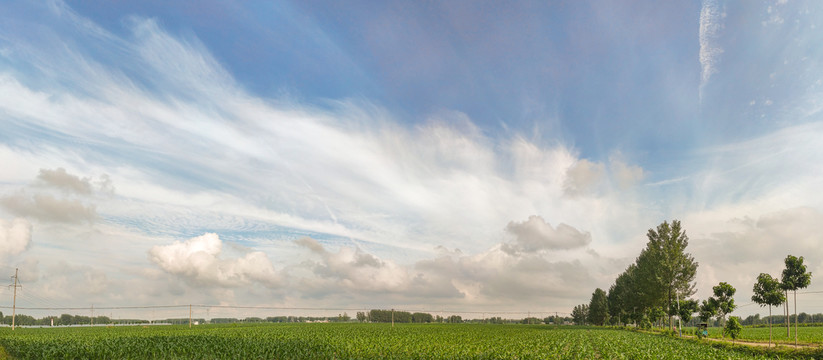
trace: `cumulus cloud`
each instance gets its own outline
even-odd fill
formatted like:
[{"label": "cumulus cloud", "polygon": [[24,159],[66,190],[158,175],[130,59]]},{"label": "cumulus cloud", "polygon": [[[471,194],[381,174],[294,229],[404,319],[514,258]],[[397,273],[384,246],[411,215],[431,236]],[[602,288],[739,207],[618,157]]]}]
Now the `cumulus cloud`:
[{"label": "cumulus cloud", "polygon": [[329,252],[319,243],[315,240],[310,238],[303,238],[296,241],[297,244],[310,250],[314,253],[320,255],[319,261],[306,261],[303,266],[308,266],[314,278],[304,278],[302,284],[307,292],[322,295],[341,291],[355,296],[365,294],[396,294],[412,297],[424,296],[435,297],[461,297],[448,280],[436,275],[420,272],[392,261],[381,259],[358,248],[348,247],[342,247],[336,252]]},{"label": "cumulus cloud", "polygon": [[355,247],[342,247],[336,252],[326,250],[322,244],[311,238],[302,238],[295,243],[310,250],[320,259],[304,262],[303,267],[311,271],[299,280],[302,293],[318,297],[345,294],[354,299],[368,300],[375,294],[388,297],[396,295],[406,300],[424,297],[428,303],[465,301],[465,304],[507,306],[514,302],[551,298],[564,302],[586,295],[591,289],[581,289],[580,284],[593,282],[595,275],[617,271],[623,264],[606,258],[590,259],[597,262],[599,267],[576,260],[558,260],[544,253],[518,251],[513,252],[506,249],[506,244],[498,244],[479,254],[465,255],[458,251],[439,251],[439,255],[407,265],[383,259]]},{"label": "cumulus cloud", "polygon": [[77,199],[68,199],[58,198],[50,194],[37,194],[29,195],[22,191],[15,194],[0,198],[0,204],[6,209],[17,216],[32,218],[44,221],[48,221],[66,223],[72,223],[93,222],[97,216],[95,206],[90,204],[86,204],[82,201]]},{"label": "cumulus cloud", "polygon": [[279,276],[265,253],[258,251],[250,252],[241,257],[230,259],[221,258],[223,244],[217,234],[208,233],[201,236],[168,245],[152,247],[149,252],[149,259],[167,273],[177,276],[197,284],[226,287],[233,287],[255,283],[259,283],[269,287],[277,287],[280,283]]},{"label": "cumulus cloud", "polygon": [[644,169],[637,165],[629,164],[622,160],[622,155],[617,155],[610,157],[610,167],[611,173],[619,189],[624,190],[629,188],[637,183],[645,177]]},{"label": "cumulus cloud", "polygon": [[19,193],[0,198],[0,204],[13,214],[20,216],[46,221],[69,223],[93,222],[97,215],[94,205],[86,204],[79,200],[73,199],[63,199],[57,198],[49,194],[39,194],[29,195],[21,191]]},{"label": "cumulus cloud", "polygon": [[600,274],[598,267],[575,260],[568,261],[549,258],[543,254],[529,253],[510,253],[501,244],[479,254],[460,256],[442,256],[417,262],[414,267],[416,271],[447,279],[450,283],[468,303],[488,305],[505,306],[538,298],[559,300],[555,303],[568,303],[570,299],[578,299],[591,289],[582,290],[579,285],[585,283],[592,283],[594,279],[593,272]]},{"label": "cumulus cloud", "polygon": [[88,178],[81,178],[78,176],[67,173],[64,168],[58,168],[54,170],[41,169],[37,179],[44,185],[51,186],[70,192],[87,195],[92,193],[92,189],[91,180]]},{"label": "cumulus cloud", "polygon": [[588,245],[591,241],[591,235],[587,232],[582,232],[571,226],[561,223],[555,229],[540,216],[532,215],[526,221],[520,222],[511,221],[506,227],[506,231],[516,236],[516,241],[514,245],[504,244],[502,248],[505,251],[510,253],[523,252],[536,252],[542,250],[573,249]]},{"label": "cumulus cloud", "polygon": [[567,169],[565,180],[563,184],[564,192],[568,195],[573,196],[582,195],[594,191],[599,183],[604,179],[605,173],[605,167],[602,163],[592,162],[585,159],[581,159],[572,166]]},{"label": "cumulus cloud", "polygon": [[3,219],[0,219],[0,255],[18,255],[27,249],[31,241],[31,237],[32,225],[25,219],[21,218],[17,218],[9,222]]},{"label": "cumulus cloud", "polygon": [[93,223],[97,218],[96,206],[90,202],[95,191],[112,194],[114,190],[111,180],[108,175],[102,175],[99,180],[95,182],[91,178],[78,176],[67,172],[64,168],[58,168],[53,170],[41,168],[35,182],[15,193],[0,197],[0,205],[13,214],[42,221],[65,223]]}]

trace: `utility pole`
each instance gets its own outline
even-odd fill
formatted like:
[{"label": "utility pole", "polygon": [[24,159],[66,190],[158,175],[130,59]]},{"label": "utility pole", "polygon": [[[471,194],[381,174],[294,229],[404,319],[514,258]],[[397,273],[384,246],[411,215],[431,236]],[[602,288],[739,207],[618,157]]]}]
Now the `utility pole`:
[{"label": "utility pole", "polygon": [[91,317],[90,322],[91,320],[91,326],[95,325],[94,324],[94,312],[93,303],[91,306]]},{"label": "utility pole", "polygon": [[192,326],[192,306],[190,303],[189,325],[190,329]]},{"label": "utility pole", "polygon": [[18,268],[15,269],[15,274],[13,277],[14,281],[14,285],[12,285],[14,289],[13,302],[13,306],[12,325],[12,330],[16,329],[15,328],[15,324],[16,302],[16,296],[17,288],[22,286],[18,284]]},{"label": "utility pole", "polygon": [[391,317],[392,329],[394,326],[394,309],[390,310],[392,311],[391,313]]}]

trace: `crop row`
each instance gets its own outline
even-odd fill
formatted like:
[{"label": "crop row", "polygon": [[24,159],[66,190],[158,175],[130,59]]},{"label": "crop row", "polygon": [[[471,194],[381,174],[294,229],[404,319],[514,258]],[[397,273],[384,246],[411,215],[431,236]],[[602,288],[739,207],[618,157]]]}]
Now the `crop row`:
[{"label": "crop row", "polygon": [[101,358],[234,359],[362,358],[445,359],[525,359],[548,358],[573,359],[684,359],[753,358],[752,356],[695,342],[635,332],[597,328],[556,328],[545,326],[511,325],[405,324],[392,327],[387,324],[276,324],[272,325],[179,327],[175,326],[147,327],[26,329],[0,331],[0,343],[10,355],[19,359],[42,358],[96,359]]}]

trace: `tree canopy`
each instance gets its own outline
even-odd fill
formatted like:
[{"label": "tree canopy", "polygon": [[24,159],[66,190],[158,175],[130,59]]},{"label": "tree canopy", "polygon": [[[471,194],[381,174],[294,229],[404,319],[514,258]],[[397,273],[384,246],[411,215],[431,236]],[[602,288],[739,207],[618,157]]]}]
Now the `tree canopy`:
[{"label": "tree canopy", "polygon": [[604,325],[608,321],[609,315],[609,307],[606,292],[598,287],[592,295],[588,308],[588,314],[587,319],[590,324],[597,325]]},{"label": "tree canopy", "polygon": [[[672,309],[671,304],[679,299],[684,299],[696,293],[694,280],[698,264],[692,255],[686,252],[689,240],[679,221],[673,220],[671,225],[665,221],[647,233],[648,242],[646,247],[637,259],[638,283],[638,289],[644,302],[645,307],[662,307],[668,310]],[[673,312],[667,313],[674,316]]]},{"label": "tree canopy", "polygon": [[778,306],[784,303],[786,301],[780,282],[767,273],[761,273],[758,277],[756,282],[753,287],[752,301],[762,306]]}]

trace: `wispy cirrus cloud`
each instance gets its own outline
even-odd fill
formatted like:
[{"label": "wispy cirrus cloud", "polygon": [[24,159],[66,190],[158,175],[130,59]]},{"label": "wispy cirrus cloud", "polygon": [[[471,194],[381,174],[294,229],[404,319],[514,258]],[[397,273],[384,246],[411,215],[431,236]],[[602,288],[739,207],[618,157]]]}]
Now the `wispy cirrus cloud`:
[{"label": "wispy cirrus cloud", "polygon": [[717,72],[717,65],[724,50],[717,42],[721,32],[724,26],[723,22],[725,15],[723,8],[719,5],[717,0],[703,0],[699,20],[699,60],[701,68],[700,96],[702,100],[702,89],[708,82],[712,75]]},{"label": "wispy cirrus cloud", "polygon": [[[732,236],[713,236],[730,218],[770,219],[738,233],[763,239],[774,231],[791,240],[792,216],[804,216],[804,229],[820,217],[813,211],[790,212],[790,216],[767,216],[774,208],[821,207],[819,171],[806,165],[820,163],[819,125],[810,124],[767,134],[761,138],[681,153],[667,148],[660,155],[601,148],[606,159],[561,140],[483,129],[461,110],[439,110],[409,122],[369,99],[306,100],[260,96],[247,90],[195,35],[172,33],[157,20],[129,16],[119,36],[91,23],[57,1],[39,19],[0,23],[0,112],[0,160],[14,169],[0,174],[0,215],[24,216],[35,225],[29,250],[44,264],[66,264],[41,267],[41,282],[53,295],[69,289],[71,281],[90,280],[99,296],[110,301],[154,302],[206,291],[194,298],[230,302],[255,302],[254,290],[290,292],[291,300],[379,305],[407,301],[471,306],[568,308],[585,300],[595,286],[605,288],[642,248],[645,230],[666,219],[681,218],[694,238],[738,245]],[[723,8],[717,1],[702,2],[699,33],[701,89],[714,78],[724,49],[718,45],[724,25]],[[17,234],[8,249],[19,250],[24,227],[3,225]],[[717,261],[706,247],[694,246],[703,261]],[[667,163],[654,168],[638,165],[638,157]],[[659,131],[660,143],[683,134]],[[814,122],[820,107],[813,103],[806,120]],[[597,142],[589,128],[575,136]],[[120,289],[133,296],[116,297]]]}]

